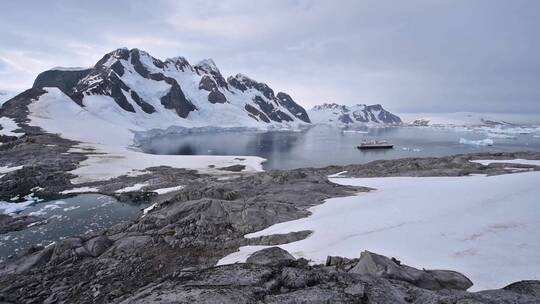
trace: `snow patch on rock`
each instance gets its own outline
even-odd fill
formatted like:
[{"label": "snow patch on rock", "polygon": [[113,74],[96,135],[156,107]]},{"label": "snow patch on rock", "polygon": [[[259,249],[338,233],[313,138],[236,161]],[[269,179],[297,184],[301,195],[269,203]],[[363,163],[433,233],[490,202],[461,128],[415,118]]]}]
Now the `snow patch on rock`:
[{"label": "snow patch on rock", "polygon": [[[397,258],[410,264],[421,264],[430,269],[453,269],[465,274],[475,283],[473,290],[499,288],[511,282],[525,279],[540,279],[540,230],[538,198],[540,194],[540,171],[493,176],[440,177],[335,178],[330,181],[344,185],[371,187],[377,190],[349,197],[328,199],[324,204],[309,208],[313,215],[298,220],[276,224],[264,230],[246,235],[247,238],[309,230],[315,231],[311,236],[303,240],[278,246],[298,257],[303,257],[322,264],[328,255],[356,258],[362,250],[374,251]],[[217,264],[242,262],[252,253],[267,246],[244,246],[239,251],[224,258]]]}]

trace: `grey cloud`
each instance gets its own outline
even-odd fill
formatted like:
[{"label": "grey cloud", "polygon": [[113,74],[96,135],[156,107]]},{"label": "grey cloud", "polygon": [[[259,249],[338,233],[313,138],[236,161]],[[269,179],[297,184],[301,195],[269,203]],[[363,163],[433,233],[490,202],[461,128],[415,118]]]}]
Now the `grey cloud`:
[{"label": "grey cloud", "polygon": [[241,72],[265,82],[279,90],[288,91],[299,102],[307,106],[327,101],[346,103],[381,103],[395,111],[485,111],[540,112],[540,59],[539,20],[540,2],[533,0],[467,0],[357,1],[151,1],[28,1],[6,2],[0,12],[0,56],[19,66],[8,69],[17,75],[0,75],[0,87],[14,86],[12,79],[17,79],[16,85],[29,86],[38,71],[58,65],[84,66],[93,64],[106,52],[121,46],[141,48],[160,58],[182,55],[193,61],[212,56],[226,75]]}]

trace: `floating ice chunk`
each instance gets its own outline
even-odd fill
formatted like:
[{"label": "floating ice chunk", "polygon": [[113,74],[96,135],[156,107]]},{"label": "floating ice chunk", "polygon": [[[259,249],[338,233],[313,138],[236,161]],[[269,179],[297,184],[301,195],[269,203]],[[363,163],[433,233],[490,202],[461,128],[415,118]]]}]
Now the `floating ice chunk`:
[{"label": "floating ice chunk", "polygon": [[11,203],[3,201],[0,201],[0,213],[11,215],[11,214],[15,214],[29,207],[35,203],[35,201],[33,200],[28,200],[28,201],[17,203]]},{"label": "floating ice chunk", "polygon": [[74,210],[80,208],[80,206],[73,206],[65,208],[62,210],[65,211],[65,212]]},{"label": "floating ice chunk", "polygon": [[470,140],[462,138],[461,137],[459,143],[461,144],[479,146],[492,146],[494,143],[492,139],[490,138],[479,140]]},{"label": "floating ice chunk", "polygon": [[343,130],[343,133],[355,133],[368,134],[369,132],[370,131],[354,130]]},{"label": "floating ice chunk", "polygon": [[517,136],[501,133],[489,133],[486,135],[490,138],[498,138],[515,139],[516,137]]}]

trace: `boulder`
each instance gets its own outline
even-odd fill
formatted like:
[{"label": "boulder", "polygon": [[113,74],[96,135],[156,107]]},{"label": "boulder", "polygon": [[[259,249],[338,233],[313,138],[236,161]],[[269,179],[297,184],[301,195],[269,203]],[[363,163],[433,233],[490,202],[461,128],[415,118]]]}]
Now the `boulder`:
[{"label": "boulder", "polygon": [[96,257],[100,255],[111,246],[112,246],[113,242],[106,236],[102,235],[103,236],[98,236],[91,239],[87,241],[84,245],[86,249],[92,256]]},{"label": "boulder", "polygon": [[42,250],[37,251],[27,255],[22,256],[18,258],[10,263],[0,264],[0,276],[8,274],[21,273],[36,267],[44,265],[49,262],[54,249],[52,245],[48,247],[46,247]]},{"label": "boulder", "polygon": [[421,270],[402,264],[397,260],[393,259],[367,251],[362,252],[358,263],[348,272],[353,273],[372,275],[384,278],[398,280],[408,282],[421,288],[432,290],[450,289],[465,290],[474,285],[469,279],[462,274],[454,271],[444,270]]},{"label": "boulder", "polygon": [[278,266],[289,265],[296,260],[290,253],[285,250],[278,247],[272,247],[266,248],[261,250],[254,253],[249,257],[248,257],[246,261],[247,263],[274,266]]},{"label": "boulder", "polygon": [[520,294],[527,295],[535,297],[540,298],[540,281],[538,280],[523,280],[525,281],[521,281],[513,283],[503,288],[505,290],[514,292]]}]

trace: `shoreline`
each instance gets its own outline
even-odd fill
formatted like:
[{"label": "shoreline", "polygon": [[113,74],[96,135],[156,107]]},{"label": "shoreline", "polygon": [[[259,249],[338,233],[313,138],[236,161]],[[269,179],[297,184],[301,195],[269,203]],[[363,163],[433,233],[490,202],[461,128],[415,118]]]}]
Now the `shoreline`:
[{"label": "shoreline", "polygon": [[[213,267],[221,258],[238,250],[241,246],[252,245],[273,246],[306,239],[311,233],[307,231],[247,238],[243,235],[263,230],[275,224],[305,218],[311,214],[309,208],[324,203],[325,199],[350,196],[360,191],[369,191],[365,187],[338,185],[329,181],[327,176],[345,171],[347,177],[391,176],[448,176],[516,174],[503,163],[493,163],[486,166],[470,161],[476,159],[540,159],[540,153],[519,153],[508,153],[459,155],[437,158],[414,158],[377,161],[361,165],[331,166],[324,168],[307,168],[292,170],[276,170],[247,174],[237,174],[226,179],[208,175],[201,175],[193,171],[168,168],[157,168],[158,176],[169,176],[177,185],[181,183],[184,187],[158,202],[143,216],[130,223],[117,225],[96,234],[72,237],[45,248],[31,248],[17,257],[0,264],[0,286],[5,290],[15,282],[24,282],[28,280],[44,282],[33,288],[42,292],[60,284],[59,277],[69,277],[68,290],[54,293],[56,297],[77,301],[85,298],[99,299],[123,297],[155,281],[183,271],[197,272]],[[101,284],[99,296],[94,298],[90,291],[76,287],[69,282],[100,282],[114,278],[117,287]],[[112,181],[111,188],[117,190],[140,181],[140,175]],[[88,277],[80,275],[97,267],[103,270]],[[20,299],[34,295],[24,288],[24,293],[17,293]],[[123,294],[113,295],[117,289],[124,290]],[[129,195],[143,195],[144,191],[137,191]],[[135,273],[128,272],[134,267],[141,270]],[[528,165],[536,172],[540,168]]]}]

